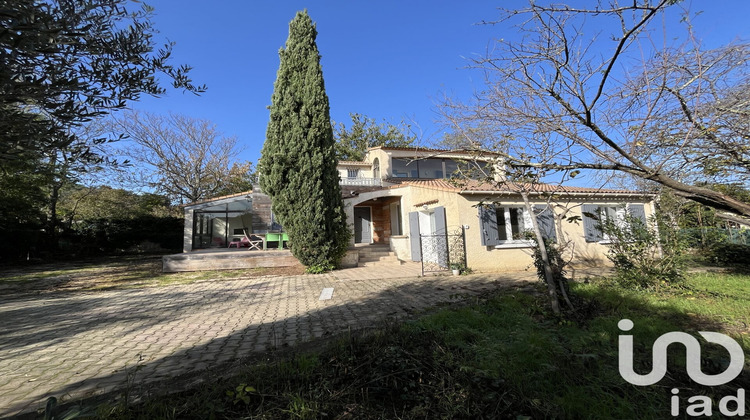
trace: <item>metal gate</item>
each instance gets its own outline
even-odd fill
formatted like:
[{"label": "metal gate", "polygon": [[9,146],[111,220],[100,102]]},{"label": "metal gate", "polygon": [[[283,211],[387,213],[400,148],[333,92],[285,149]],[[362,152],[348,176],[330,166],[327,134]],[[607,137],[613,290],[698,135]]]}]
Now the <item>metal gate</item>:
[{"label": "metal gate", "polygon": [[422,275],[428,272],[435,272],[450,271],[452,265],[457,265],[466,268],[465,232],[462,227],[453,233],[437,234],[420,234],[421,264],[422,262]]}]

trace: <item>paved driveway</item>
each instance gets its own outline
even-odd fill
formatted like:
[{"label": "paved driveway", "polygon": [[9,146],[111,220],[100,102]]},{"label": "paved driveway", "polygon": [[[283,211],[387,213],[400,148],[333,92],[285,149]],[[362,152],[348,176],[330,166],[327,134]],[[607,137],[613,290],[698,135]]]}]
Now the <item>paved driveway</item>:
[{"label": "paved driveway", "polygon": [[[474,293],[522,282],[534,278],[528,273],[493,275],[415,277],[419,269],[414,266],[395,266],[387,271],[377,267],[351,269],[329,274],[209,281],[185,285],[101,292],[60,292],[27,297],[6,296],[0,298],[0,418],[42,408],[47,397],[55,396],[62,401],[94,395],[125,387],[128,380],[144,383],[202,370],[257,352],[263,352],[275,347],[294,344],[355,328],[370,326],[387,317],[401,317],[423,308],[449,300],[458,293]],[[319,301],[320,292],[327,287],[334,287],[333,299]]]}]

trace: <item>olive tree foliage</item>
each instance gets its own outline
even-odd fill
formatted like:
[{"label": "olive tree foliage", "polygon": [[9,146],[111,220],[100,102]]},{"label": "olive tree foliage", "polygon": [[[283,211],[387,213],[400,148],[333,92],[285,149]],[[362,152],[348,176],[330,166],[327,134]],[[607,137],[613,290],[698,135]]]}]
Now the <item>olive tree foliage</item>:
[{"label": "olive tree foliage", "polygon": [[312,271],[327,270],[337,265],[347,248],[350,235],[346,220],[340,186],[328,97],[326,93],[316,40],[317,29],[306,12],[298,12],[289,25],[289,34],[285,47],[279,51],[280,64],[275,83],[266,138],[259,166],[261,188],[272,198],[273,210],[289,237],[293,254]]},{"label": "olive tree foliage", "polygon": [[395,125],[387,122],[379,123],[374,119],[358,113],[350,113],[351,124],[348,128],[345,123],[334,123],[334,138],[336,142],[336,153],[339,160],[362,161],[368,148],[381,146],[394,147],[406,147],[413,146],[417,138],[411,131],[411,126],[403,121]]},{"label": "olive tree foliage", "polygon": [[76,134],[77,128],[95,118],[125,107],[127,102],[138,100],[141,94],[158,96],[166,92],[159,82],[159,74],[165,75],[175,87],[194,92],[202,91],[204,86],[194,86],[188,77],[189,67],[169,64],[172,44],[156,47],[154,37],[155,31],[150,20],[152,9],[145,4],[123,0],[52,0],[24,1],[0,0],[0,167],[25,159],[34,159],[46,152],[63,149],[81,139]]},{"label": "olive tree foliage", "polygon": [[[747,181],[750,153],[749,147],[750,79],[748,75],[750,44],[735,42],[716,48],[706,48],[693,34],[689,11],[674,0],[637,0],[633,2],[599,2],[587,8],[531,3],[522,10],[504,10],[499,20],[486,23],[505,27],[515,23],[514,31],[519,37],[496,41],[485,57],[474,59],[472,65],[485,73],[485,86],[472,101],[462,102],[445,99],[442,111],[453,128],[463,139],[460,144],[499,151],[507,165],[541,170],[544,176],[556,171],[570,178],[585,170],[625,173],[666,187],[683,197],[746,217],[750,216],[750,204],[701,185],[708,179],[717,182]],[[681,25],[684,30],[681,34],[668,33],[660,40],[664,24],[671,28]]]},{"label": "olive tree foliage", "polygon": [[174,201],[183,203],[196,201],[222,195],[252,190],[253,172],[251,162],[238,162],[234,159],[241,150],[236,137],[223,135],[211,121],[176,114],[162,115],[129,110],[111,121],[111,130],[125,135],[127,139],[117,143],[118,150],[131,164],[120,168],[127,185],[164,194]]}]

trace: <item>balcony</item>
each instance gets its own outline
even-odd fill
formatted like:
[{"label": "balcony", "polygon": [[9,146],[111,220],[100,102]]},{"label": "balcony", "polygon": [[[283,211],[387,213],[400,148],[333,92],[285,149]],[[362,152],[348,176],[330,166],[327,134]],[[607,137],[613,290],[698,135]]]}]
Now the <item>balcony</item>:
[{"label": "balcony", "polygon": [[378,178],[356,177],[351,178],[348,177],[340,179],[340,185],[349,186],[382,186],[382,179]]}]

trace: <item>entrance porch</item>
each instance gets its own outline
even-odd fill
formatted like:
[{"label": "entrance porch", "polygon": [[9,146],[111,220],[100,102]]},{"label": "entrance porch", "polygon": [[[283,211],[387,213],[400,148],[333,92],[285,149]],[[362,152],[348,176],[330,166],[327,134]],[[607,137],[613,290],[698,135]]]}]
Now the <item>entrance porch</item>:
[{"label": "entrance porch", "polygon": [[352,211],[353,222],[354,244],[390,244],[392,238],[403,235],[402,224],[401,196],[390,197],[376,197],[359,203],[353,206],[353,213]]}]

